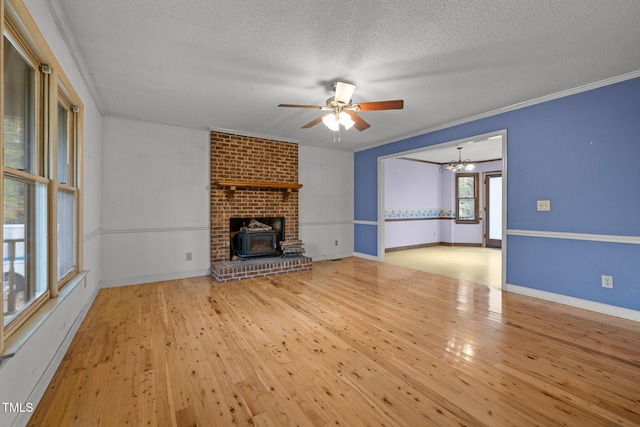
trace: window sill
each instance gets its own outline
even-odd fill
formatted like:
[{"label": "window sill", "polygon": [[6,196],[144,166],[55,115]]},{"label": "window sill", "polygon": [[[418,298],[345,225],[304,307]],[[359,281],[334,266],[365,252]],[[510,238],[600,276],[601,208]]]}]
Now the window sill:
[{"label": "window sill", "polygon": [[465,225],[465,224],[469,225],[478,224],[482,221],[480,220],[472,220],[468,221],[464,220],[456,220],[455,223],[461,225]]},{"label": "window sill", "polygon": [[5,362],[16,355],[20,350],[47,320],[73,291],[79,284],[84,282],[89,271],[82,271],[75,275],[60,291],[56,298],[51,298],[28,320],[5,342],[5,347],[4,351],[0,357],[0,367],[1,369]]}]

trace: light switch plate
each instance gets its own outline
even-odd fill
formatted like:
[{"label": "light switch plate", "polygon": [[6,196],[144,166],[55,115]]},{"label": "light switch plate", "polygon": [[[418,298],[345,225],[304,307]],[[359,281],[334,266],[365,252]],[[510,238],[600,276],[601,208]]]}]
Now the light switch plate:
[{"label": "light switch plate", "polygon": [[549,211],[551,210],[550,205],[550,200],[538,200],[537,203],[537,211]]}]

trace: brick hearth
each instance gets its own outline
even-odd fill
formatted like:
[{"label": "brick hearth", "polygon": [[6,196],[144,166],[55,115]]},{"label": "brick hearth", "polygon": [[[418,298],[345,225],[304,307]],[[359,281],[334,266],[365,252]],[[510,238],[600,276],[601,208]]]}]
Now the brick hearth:
[{"label": "brick hearth", "polygon": [[212,274],[216,281],[223,282],[234,280],[264,276],[312,269],[312,262],[311,258],[303,256],[298,256],[294,257],[281,257],[255,258],[244,260],[229,261],[217,262],[212,265]]}]

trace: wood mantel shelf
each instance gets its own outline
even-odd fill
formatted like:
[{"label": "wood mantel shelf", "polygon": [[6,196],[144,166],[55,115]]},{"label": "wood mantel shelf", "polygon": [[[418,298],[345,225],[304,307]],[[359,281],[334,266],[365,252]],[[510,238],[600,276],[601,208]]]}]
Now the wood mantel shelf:
[{"label": "wood mantel shelf", "polygon": [[271,182],[255,181],[228,180],[216,180],[214,183],[227,189],[227,200],[234,200],[236,189],[241,187],[250,188],[275,189],[283,190],[283,201],[287,201],[292,191],[300,189],[303,185],[298,183]]}]

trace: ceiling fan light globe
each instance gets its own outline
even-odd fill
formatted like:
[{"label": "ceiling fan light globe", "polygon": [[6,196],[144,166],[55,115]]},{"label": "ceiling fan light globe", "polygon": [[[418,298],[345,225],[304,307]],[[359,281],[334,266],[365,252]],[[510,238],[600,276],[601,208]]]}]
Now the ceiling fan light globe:
[{"label": "ceiling fan light globe", "polygon": [[339,129],[340,124],[335,118],[333,114],[326,114],[322,119],[323,123],[331,130],[334,131],[338,131]]},{"label": "ceiling fan light globe", "polygon": [[346,130],[347,130],[354,126],[355,122],[354,121],[349,114],[343,111],[339,115],[339,123],[343,125],[345,129]]}]

